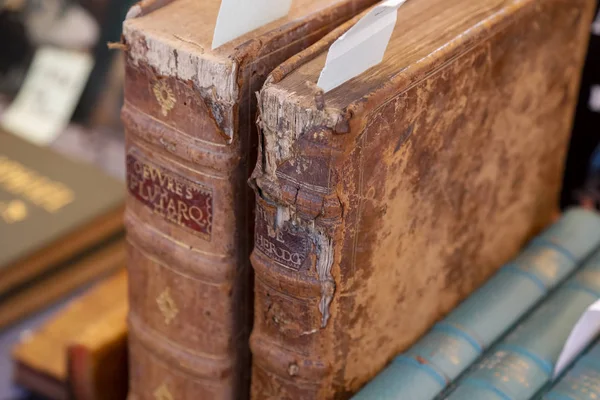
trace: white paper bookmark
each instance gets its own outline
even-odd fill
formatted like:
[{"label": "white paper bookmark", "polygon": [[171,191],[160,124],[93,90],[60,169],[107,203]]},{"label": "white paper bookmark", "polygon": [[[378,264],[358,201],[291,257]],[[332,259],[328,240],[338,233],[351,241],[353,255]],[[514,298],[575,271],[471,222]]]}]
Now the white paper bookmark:
[{"label": "white paper bookmark", "polygon": [[222,0],[214,33],[212,48],[214,49],[251,31],[287,15],[291,7],[292,0]]},{"label": "white paper bookmark", "polygon": [[590,345],[593,340],[597,337],[600,332],[600,300],[588,307],[588,308],[580,318],[571,332],[567,341],[562,350],[554,369],[553,379],[559,376],[574,360],[583,350]]},{"label": "white paper bookmark", "polygon": [[42,47],[37,50],[24,82],[16,98],[9,107],[0,122],[3,128],[11,132],[37,144],[45,145],[53,141],[66,127],[75,109],[93,66],[93,58],[87,53],[48,47]]},{"label": "white paper bookmark", "polygon": [[397,10],[407,0],[386,0],[374,8],[336,41],[332,45],[329,50],[325,66],[320,75],[317,85],[326,92],[335,88],[364,72],[382,61],[397,20]]}]

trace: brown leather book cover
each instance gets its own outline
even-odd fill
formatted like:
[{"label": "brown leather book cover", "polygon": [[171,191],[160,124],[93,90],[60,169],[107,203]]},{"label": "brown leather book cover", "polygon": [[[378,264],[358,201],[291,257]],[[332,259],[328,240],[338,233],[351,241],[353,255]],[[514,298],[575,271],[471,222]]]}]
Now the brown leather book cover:
[{"label": "brown leather book cover", "polygon": [[[105,280],[71,303],[65,309],[35,332],[23,339],[13,350],[13,358],[15,363],[14,378],[16,382],[32,391],[52,400],[65,400],[71,398],[69,386],[78,388],[77,394],[97,392],[96,385],[108,376],[112,377],[111,382],[101,389],[112,395],[103,399],[119,400],[118,393],[122,393],[121,399],[125,399],[127,372],[126,353],[127,279],[125,269]],[[70,347],[76,348],[77,355],[74,368],[69,368],[68,361],[73,360],[68,356]],[[97,398],[87,396],[74,398],[92,399]],[[102,374],[94,374],[98,369],[102,370]]]},{"label": "brown leather book cover", "polygon": [[130,394],[132,400],[177,399],[241,399],[249,397],[250,354],[248,343],[253,309],[249,257],[252,243],[254,196],[247,183],[256,158],[256,93],[271,70],[374,2],[370,0],[294,0],[289,15],[213,50],[210,46],[221,1],[178,0],[170,2],[141,1],[141,5],[164,4],[159,8],[132,9],[131,15],[143,14],[124,23],[124,46],[126,53],[125,105],[122,112],[127,134],[128,197],[125,217],[129,243],[130,299]]},{"label": "brown leather book cover", "polygon": [[34,145],[6,132],[0,132],[0,294],[4,294],[57,267],[88,249],[116,235],[124,229],[122,215],[125,196],[124,185],[89,165],[77,162],[56,153],[52,150]]},{"label": "brown leather book cover", "polygon": [[382,63],[324,95],[314,87],[325,62],[327,46],[317,45],[275,70],[260,94],[261,152],[254,175],[258,198],[255,243],[252,261],[255,271],[255,320],[251,338],[253,399],[346,399],[385,366],[393,356],[405,349],[503,264],[517,254],[523,244],[550,221],[557,209],[565,156],[593,8],[594,0],[411,0],[399,9],[396,28]]}]

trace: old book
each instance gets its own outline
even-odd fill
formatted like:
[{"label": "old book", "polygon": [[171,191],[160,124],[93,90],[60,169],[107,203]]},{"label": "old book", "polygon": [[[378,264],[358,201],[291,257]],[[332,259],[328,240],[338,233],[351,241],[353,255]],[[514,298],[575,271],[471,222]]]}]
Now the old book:
[{"label": "old book", "polygon": [[260,93],[261,152],[254,175],[257,197],[255,247],[251,258],[255,271],[255,316],[251,344],[253,356],[252,391],[254,398],[348,398],[399,353],[408,348],[435,323],[516,254],[529,239],[550,223],[557,209],[565,156],[594,1],[588,0],[421,0],[407,2],[398,12],[398,21],[382,63],[325,94],[314,87],[327,57],[319,43],[275,70]]},{"label": "old book", "polygon": [[529,400],[551,381],[555,365],[564,346],[574,326],[588,307],[600,299],[600,250],[585,263],[580,271],[561,286],[499,342],[480,360],[470,368],[468,372],[461,377],[450,393],[440,396],[446,400],[498,400],[502,399]]},{"label": "old book", "polygon": [[[14,349],[13,358],[15,363],[14,378],[17,383],[50,399],[61,400],[69,398],[68,372],[72,371],[70,384],[77,389],[74,393],[86,393],[86,395],[75,398],[92,399],[97,397],[87,397],[87,393],[98,391],[95,386],[112,375],[116,379],[103,389],[113,393],[123,393],[123,390],[112,392],[127,376],[126,355],[127,275],[125,269],[100,283],[70,304],[65,309],[35,332],[25,337]],[[71,371],[67,368],[68,350],[71,346],[75,346],[77,355],[71,359]],[[119,397],[104,397],[104,399],[118,400]],[[100,368],[103,372],[94,374]]]},{"label": "old book", "polygon": [[470,296],[406,352],[396,357],[392,363],[363,388],[353,399],[393,399],[406,397],[412,400],[432,400],[471,365],[478,358],[541,300],[572,273],[600,244],[600,214],[582,209],[571,209],[558,221],[536,238],[514,259],[500,269],[489,281]]},{"label": "old book", "polygon": [[[211,43],[220,1],[177,0],[139,3],[167,4],[151,12],[142,9],[143,16],[126,20],[124,27],[124,44],[126,51],[125,103],[122,113],[127,135],[128,200],[125,220],[130,245],[128,266],[132,283],[130,289],[130,390],[133,399],[176,398],[242,399],[248,396],[250,361],[248,343],[253,310],[249,258],[252,244],[254,197],[247,183],[256,158],[256,91],[261,87],[267,74],[280,63],[310,45],[369,5],[374,0],[295,0],[287,16],[212,50]],[[129,15],[139,15],[137,7]]]},{"label": "old book", "polygon": [[0,132],[0,238],[0,295],[17,290],[22,285],[58,267],[96,245],[115,237],[123,230],[122,216],[125,192],[121,183],[90,166],[73,161],[56,153],[49,149],[36,146],[7,133]]},{"label": "old book", "polygon": [[124,302],[120,307],[116,307],[109,313],[90,325],[70,343],[67,349],[67,380],[68,390],[73,400],[126,400],[128,391],[127,327],[126,316],[128,303]]}]

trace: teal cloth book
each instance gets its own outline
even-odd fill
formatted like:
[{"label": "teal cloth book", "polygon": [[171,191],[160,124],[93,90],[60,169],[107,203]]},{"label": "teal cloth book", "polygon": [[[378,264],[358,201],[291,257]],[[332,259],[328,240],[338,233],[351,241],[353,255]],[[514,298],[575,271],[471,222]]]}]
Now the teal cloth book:
[{"label": "teal cloth book", "polygon": [[585,353],[563,377],[552,387],[550,391],[539,397],[544,400],[596,400],[600,399],[600,342],[596,342],[589,351]]},{"label": "teal cloth book", "polygon": [[442,398],[449,400],[527,400],[532,398],[551,381],[555,364],[571,331],[586,309],[600,298],[600,250],[584,263],[584,267],[554,292],[537,308],[516,326],[514,330],[500,341],[459,380],[451,392]]},{"label": "teal cloth book", "polygon": [[600,245],[600,217],[596,212],[574,208],[567,211],[556,223],[530,242],[518,257],[503,267],[483,286],[462,303],[409,350],[395,358],[390,365],[354,396],[354,400],[373,399],[431,400],[439,394],[474,362],[490,346],[504,334],[553,289],[575,270],[577,266]]}]

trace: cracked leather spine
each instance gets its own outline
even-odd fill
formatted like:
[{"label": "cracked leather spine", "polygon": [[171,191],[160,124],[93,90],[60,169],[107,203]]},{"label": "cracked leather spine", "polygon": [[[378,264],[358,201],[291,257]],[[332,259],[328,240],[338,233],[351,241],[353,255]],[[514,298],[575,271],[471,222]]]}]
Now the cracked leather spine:
[{"label": "cracked leather spine", "polygon": [[249,368],[247,344],[251,312],[249,288],[250,276],[247,236],[241,233],[247,228],[247,213],[242,203],[245,196],[245,177],[239,164],[242,145],[236,138],[231,144],[214,124],[201,96],[186,82],[179,79],[163,77],[151,68],[128,60],[124,107],[122,113],[127,133],[127,176],[128,196],[125,219],[128,236],[130,285],[130,393],[137,399],[212,398],[216,399],[243,398],[248,377],[243,368]]},{"label": "cracked leather spine", "polygon": [[[292,157],[276,161],[277,173],[269,174],[269,165],[275,156],[265,154],[268,141],[278,137],[273,125],[259,121],[261,142],[257,166],[251,180],[256,191],[255,242],[251,260],[255,273],[255,317],[250,343],[253,356],[251,393],[253,399],[283,398],[288,399],[312,399],[327,398],[330,394],[324,382],[334,383],[330,362],[334,349],[329,345],[334,331],[331,304],[336,289],[332,269],[335,249],[333,239],[342,227],[343,207],[336,193],[336,176],[334,166],[341,155],[333,131],[325,126],[295,142],[292,146]],[[317,171],[303,175],[304,171]]]}]

